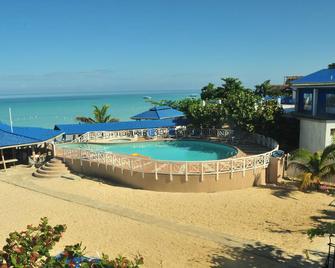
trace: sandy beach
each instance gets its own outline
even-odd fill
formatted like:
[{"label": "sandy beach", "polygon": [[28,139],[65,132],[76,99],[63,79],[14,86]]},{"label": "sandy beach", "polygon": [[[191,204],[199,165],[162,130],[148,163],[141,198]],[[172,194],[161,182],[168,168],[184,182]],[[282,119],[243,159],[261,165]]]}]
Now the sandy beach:
[{"label": "sandy beach", "polygon": [[311,243],[304,232],[311,227],[333,218],[335,210],[328,204],[333,200],[331,196],[319,193],[304,193],[294,190],[283,189],[278,187],[254,188],[216,193],[165,193],[126,188],[86,178],[73,180],[63,178],[47,179],[38,179],[31,176],[33,169],[19,166],[9,169],[7,173],[0,172],[0,207],[3,217],[0,223],[0,244],[3,245],[9,232],[16,230],[23,230],[27,224],[37,224],[40,217],[47,216],[52,224],[65,223],[68,227],[63,240],[55,247],[55,253],[60,251],[64,245],[82,241],[86,247],[88,256],[96,256],[102,252],[112,255],[122,254],[131,257],[138,253],[144,256],[145,267],[270,267],[293,267],[306,262],[306,249],[311,259],[307,267],[317,267],[317,256],[327,251],[326,238],[318,238]]}]

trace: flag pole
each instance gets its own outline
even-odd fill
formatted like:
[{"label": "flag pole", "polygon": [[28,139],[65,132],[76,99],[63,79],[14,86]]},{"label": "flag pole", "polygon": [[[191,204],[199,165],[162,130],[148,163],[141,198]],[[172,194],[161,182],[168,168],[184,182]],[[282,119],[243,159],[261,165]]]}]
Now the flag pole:
[{"label": "flag pole", "polygon": [[9,115],[10,125],[11,131],[13,134],[13,124],[12,117],[11,108],[9,108]]}]

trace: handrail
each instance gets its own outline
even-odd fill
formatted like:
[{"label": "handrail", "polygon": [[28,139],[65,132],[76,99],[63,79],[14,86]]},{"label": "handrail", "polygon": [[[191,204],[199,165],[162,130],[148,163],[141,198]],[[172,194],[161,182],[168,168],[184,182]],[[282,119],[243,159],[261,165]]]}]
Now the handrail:
[{"label": "handrail", "polygon": [[[142,177],[146,173],[154,173],[157,180],[158,178],[158,174],[170,174],[170,180],[173,180],[173,175],[179,175],[184,174],[186,179],[190,175],[201,175],[202,179],[204,174],[216,174],[216,179],[218,179],[220,173],[228,173],[243,172],[243,176],[246,170],[254,170],[261,167],[265,169],[268,165],[270,160],[271,154],[279,148],[278,143],[271,138],[256,134],[252,134],[250,137],[254,139],[256,143],[269,147],[270,151],[262,154],[236,158],[231,158],[218,160],[196,161],[189,161],[185,162],[175,161],[170,161],[147,159],[137,156],[133,156],[113,153],[109,152],[99,152],[88,150],[64,148],[64,147],[57,148],[58,156],[63,157],[64,159],[79,159],[81,164],[82,161],[97,162],[98,165],[103,164],[119,168],[122,170],[130,170],[132,175],[134,171],[142,173]],[[226,137],[235,138],[231,135],[235,133],[233,130],[223,129],[212,129],[208,130],[202,129],[201,131],[202,136],[206,133],[211,134],[215,133]],[[177,134],[186,137],[187,133],[191,133],[190,130],[184,130]]]}]

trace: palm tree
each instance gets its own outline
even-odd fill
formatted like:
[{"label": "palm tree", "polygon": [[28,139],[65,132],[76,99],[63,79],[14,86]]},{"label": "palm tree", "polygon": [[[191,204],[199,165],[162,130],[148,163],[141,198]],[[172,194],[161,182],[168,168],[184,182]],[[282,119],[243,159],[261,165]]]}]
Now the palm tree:
[{"label": "palm tree", "polygon": [[257,85],[255,87],[255,94],[256,94],[262,97],[267,97],[265,96],[270,95],[270,92],[272,87],[271,82],[270,80],[267,80],[262,83],[263,84]]},{"label": "palm tree", "polygon": [[93,112],[94,118],[88,117],[81,117],[79,116],[75,118],[77,121],[85,123],[99,123],[118,122],[119,120],[119,119],[111,117],[111,115],[108,115],[108,111],[110,108],[110,106],[105,104],[100,109],[99,107],[94,105],[93,108],[94,108]]},{"label": "palm tree", "polygon": [[318,187],[321,181],[332,175],[335,176],[335,144],[327,146],[322,152],[317,152],[313,153],[307,150],[303,149],[299,149],[295,151],[289,159],[289,167],[291,166],[302,172],[299,176],[302,180],[300,188],[304,190],[313,185]]}]

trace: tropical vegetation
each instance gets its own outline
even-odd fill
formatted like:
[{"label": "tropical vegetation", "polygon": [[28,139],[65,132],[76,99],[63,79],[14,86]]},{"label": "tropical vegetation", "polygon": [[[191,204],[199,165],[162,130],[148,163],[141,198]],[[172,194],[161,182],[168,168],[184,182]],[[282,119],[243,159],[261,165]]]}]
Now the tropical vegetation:
[{"label": "tropical vegetation", "polygon": [[66,246],[61,254],[57,256],[52,256],[50,252],[58,241],[59,242],[63,234],[66,230],[66,225],[57,225],[53,227],[48,224],[48,218],[42,218],[40,224],[37,226],[28,225],[27,230],[20,232],[12,232],[6,240],[7,243],[0,252],[0,263],[1,267],[14,268],[23,268],[27,267],[34,268],[71,268],[69,267],[78,268],[139,268],[143,263],[143,258],[140,256],[135,256],[134,261],[122,256],[119,256],[111,260],[108,255],[102,254],[102,259],[92,259],[85,257],[85,249],[83,249],[81,243],[73,245]]},{"label": "tropical vegetation", "polygon": [[298,176],[301,180],[301,184],[300,189],[305,190],[311,188],[319,189],[320,182],[328,178],[335,175],[335,143],[326,147],[323,151],[315,152],[313,153],[307,150],[303,149],[299,149],[293,152],[289,159],[289,167],[295,168],[301,172]]},{"label": "tropical vegetation", "polygon": [[92,113],[94,117],[89,117],[79,116],[75,118],[77,122],[78,121],[84,123],[100,123],[117,122],[120,120],[112,117],[108,112],[110,108],[110,106],[106,104],[99,108],[99,107],[94,105],[93,108],[94,108]]},{"label": "tropical vegetation", "polygon": [[227,126],[251,133],[256,132],[276,139],[284,150],[291,150],[296,149],[299,137],[299,121],[293,118],[288,118],[284,116],[283,110],[275,98],[265,99],[264,96],[277,96],[285,93],[280,90],[276,89],[271,85],[270,80],[265,81],[261,84],[255,86],[255,89],[246,88],[238,78],[227,77],[221,79],[222,83],[220,86],[216,86],[212,83],[208,84],[201,89],[201,94],[200,98],[187,98],[180,100],[173,101],[169,100],[162,100],[158,101],[152,100],[148,100],[154,105],[166,105],[184,112],[190,124],[195,127],[201,127],[206,128]]}]

